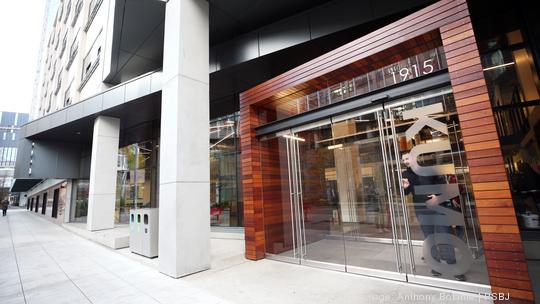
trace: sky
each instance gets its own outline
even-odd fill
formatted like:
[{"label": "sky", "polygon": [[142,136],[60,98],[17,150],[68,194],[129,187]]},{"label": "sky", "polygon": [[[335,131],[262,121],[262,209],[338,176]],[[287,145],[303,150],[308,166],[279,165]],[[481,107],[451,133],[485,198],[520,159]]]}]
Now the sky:
[{"label": "sky", "polygon": [[38,54],[40,45],[41,36],[45,5],[46,0],[31,0],[19,1],[3,1],[0,13],[0,35],[1,39],[0,56],[0,111],[24,112],[29,113],[33,94],[33,85],[36,74]]}]

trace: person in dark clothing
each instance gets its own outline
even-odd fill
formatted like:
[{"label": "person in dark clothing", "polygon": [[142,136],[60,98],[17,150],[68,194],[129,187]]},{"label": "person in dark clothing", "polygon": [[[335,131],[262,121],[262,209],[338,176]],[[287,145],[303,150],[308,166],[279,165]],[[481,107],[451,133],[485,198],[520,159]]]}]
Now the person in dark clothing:
[{"label": "person in dark clothing", "polygon": [[[431,199],[434,195],[419,195],[415,193],[415,185],[426,185],[441,184],[446,182],[443,176],[418,176],[410,167],[410,157],[409,153],[404,153],[402,156],[402,162],[407,168],[402,174],[402,184],[406,195],[412,194],[414,210],[425,238],[435,233],[444,233],[453,234],[453,229],[448,226],[443,226],[430,224],[430,218],[437,213],[433,210],[429,209],[426,203],[427,200]],[[448,264],[456,264],[456,260],[454,247],[449,244],[441,244],[432,248],[431,249],[431,254],[434,259],[438,261],[444,260]],[[465,275],[461,274],[459,275],[455,275],[455,278],[460,281],[465,281],[466,279]],[[439,272],[432,270],[432,274],[435,276],[441,276]],[[460,201],[452,200],[455,208]]]},{"label": "person in dark clothing", "polygon": [[7,200],[3,200],[1,204],[2,206],[2,215],[5,216],[7,215],[7,211],[9,203]]}]

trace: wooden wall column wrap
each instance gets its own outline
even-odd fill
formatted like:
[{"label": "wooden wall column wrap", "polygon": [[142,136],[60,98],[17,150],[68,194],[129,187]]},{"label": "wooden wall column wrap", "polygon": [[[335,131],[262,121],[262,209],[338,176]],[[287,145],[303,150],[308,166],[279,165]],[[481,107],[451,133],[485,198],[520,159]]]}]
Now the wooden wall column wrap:
[{"label": "wooden wall column wrap", "polygon": [[263,185],[262,180],[260,153],[260,145],[256,136],[254,127],[260,125],[258,113],[255,106],[247,106],[240,109],[240,123],[241,157],[242,180],[244,207],[244,221],[246,258],[256,260],[264,258],[265,254],[265,240],[264,229],[263,208],[262,189]]},{"label": "wooden wall column wrap", "polygon": [[449,72],[462,132],[478,214],[492,291],[496,293],[510,293],[514,299],[534,300],[513,203],[508,180],[505,169],[493,114],[470,17],[468,16],[439,28],[447,60]]},{"label": "wooden wall column wrap", "polygon": [[[509,292],[513,302],[531,303],[534,299],[506,173],[497,132],[466,0],[442,0],[295,68],[240,94],[242,166],[246,247],[246,257],[250,259],[262,259],[265,253],[265,246],[260,149],[254,128],[262,123],[254,107],[283,96],[300,92],[312,83],[339,70],[355,72],[354,63],[380,53],[434,31],[440,32],[446,57],[464,141],[483,240],[492,292]],[[351,78],[359,75],[350,74]]]}]

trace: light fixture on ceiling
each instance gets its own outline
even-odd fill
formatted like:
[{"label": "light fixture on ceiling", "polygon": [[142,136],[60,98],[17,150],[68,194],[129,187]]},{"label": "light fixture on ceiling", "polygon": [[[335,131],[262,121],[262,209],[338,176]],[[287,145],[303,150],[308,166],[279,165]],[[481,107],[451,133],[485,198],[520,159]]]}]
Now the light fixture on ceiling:
[{"label": "light fixture on ceiling", "polygon": [[328,150],[339,149],[341,149],[343,146],[343,144],[335,144],[337,145],[332,145],[327,147]]},{"label": "light fixture on ceiling", "polygon": [[486,71],[495,69],[504,67],[508,66],[513,65],[516,63],[514,62],[509,62],[511,63],[507,63],[499,65],[486,68],[483,69],[483,71]]},{"label": "light fixture on ceiling", "polygon": [[291,135],[286,134],[284,135],[283,136],[283,137],[294,140],[305,142],[305,139],[303,138]]}]

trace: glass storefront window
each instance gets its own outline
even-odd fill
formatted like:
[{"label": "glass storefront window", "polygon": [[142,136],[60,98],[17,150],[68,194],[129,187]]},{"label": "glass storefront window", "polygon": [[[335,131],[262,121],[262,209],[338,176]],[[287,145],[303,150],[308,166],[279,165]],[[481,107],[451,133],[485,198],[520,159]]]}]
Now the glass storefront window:
[{"label": "glass storefront window", "polygon": [[481,234],[458,117],[451,88],[442,88],[421,93],[399,100],[347,113],[337,113],[332,117],[261,137],[260,151],[266,249],[268,256],[280,260],[343,271],[424,283],[445,287],[450,283],[468,290],[470,283],[485,285],[489,284]]},{"label": "glass storefront window", "polygon": [[498,131],[506,169],[511,186],[512,195],[518,223],[522,231],[529,231],[540,230],[538,220],[540,213],[540,147],[539,143],[540,135],[540,83],[532,54],[521,30],[513,29],[502,35],[494,36],[480,42],[482,64],[495,119],[496,126]]},{"label": "glass storefront window", "polygon": [[74,187],[73,194],[74,200],[72,201],[70,221],[73,222],[86,222],[87,220],[88,203],[89,191],[89,180],[77,180],[73,182]]},{"label": "glass storefront window", "polygon": [[211,225],[216,226],[242,226],[243,211],[241,193],[239,178],[240,172],[240,155],[238,125],[238,114],[233,114],[213,120],[210,124],[210,207]]},{"label": "glass storefront window", "polygon": [[289,95],[271,102],[264,106],[259,108],[260,117],[266,117],[266,123],[283,119],[335,103],[341,102],[345,100],[371,92],[379,90],[439,71],[446,68],[446,61],[442,47],[437,47],[401,60],[389,65],[376,69],[372,70],[367,73],[354,78],[330,85],[328,83],[319,85],[328,87],[307,94],[300,91],[292,95]]},{"label": "glass storefront window", "polygon": [[144,141],[146,142],[137,143],[126,146],[119,149],[118,162],[116,203],[115,212],[115,223],[129,223],[129,210],[132,208],[143,208],[156,207],[155,192],[156,164],[154,158],[154,151],[155,147],[153,141]]}]

